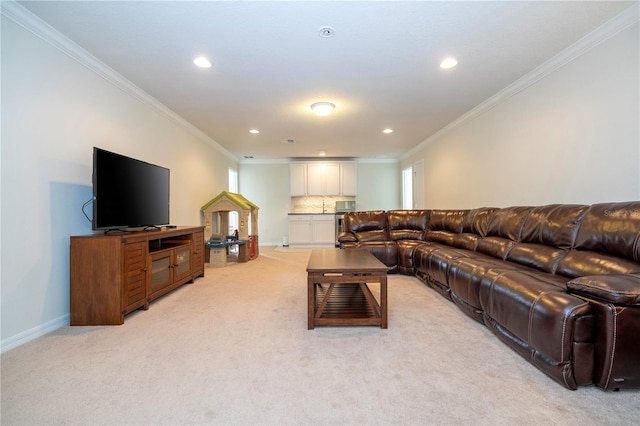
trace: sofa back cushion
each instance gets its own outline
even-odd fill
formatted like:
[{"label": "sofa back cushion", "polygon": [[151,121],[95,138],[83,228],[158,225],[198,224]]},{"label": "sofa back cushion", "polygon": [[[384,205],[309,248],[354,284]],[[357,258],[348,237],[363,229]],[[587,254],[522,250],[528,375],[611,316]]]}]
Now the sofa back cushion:
[{"label": "sofa back cushion", "polygon": [[428,226],[428,231],[438,231],[442,230],[455,233],[459,233],[462,232],[462,224],[469,210],[431,210]]},{"label": "sofa back cushion", "polygon": [[455,238],[462,232],[462,224],[469,210],[431,210],[425,238],[426,241],[435,242],[446,245],[453,246]]},{"label": "sofa back cushion", "polygon": [[485,237],[480,240],[477,245],[476,251],[504,260],[506,260],[509,253],[519,239],[522,227],[527,216],[533,208],[531,207],[507,207],[509,208],[497,209],[491,212],[486,227]]},{"label": "sofa back cushion", "polygon": [[387,213],[388,221],[389,233],[391,240],[424,240],[424,237],[429,217],[429,210],[394,210]]},{"label": "sofa back cushion", "polygon": [[592,205],[587,211],[580,224],[574,246],[578,250],[591,250],[610,254],[626,258],[640,263],[640,202],[628,202],[624,203],[609,203]]},{"label": "sofa back cushion", "polygon": [[526,243],[534,243],[561,248],[568,249],[573,247],[580,223],[589,207],[584,205],[562,205],[556,204],[551,205],[536,207],[532,209],[526,218],[522,228],[520,240]]},{"label": "sofa back cushion", "polygon": [[514,241],[519,241],[522,228],[527,217],[533,209],[533,207],[510,207],[506,208],[498,209],[491,213],[487,227],[486,236],[500,237]]},{"label": "sofa back cushion", "polygon": [[579,224],[572,250],[559,262],[556,273],[562,275],[573,278],[590,275],[623,274],[640,272],[640,202],[628,202],[624,203],[613,203],[595,204],[588,208]]},{"label": "sofa back cushion", "polygon": [[381,209],[376,211],[352,212],[346,213],[344,217],[344,230],[347,232],[352,232],[356,237],[359,242],[384,241],[388,240],[387,216],[386,212]]},{"label": "sofa back cushion", "polygon": [[465,216],[462,223],[462,231],[460,232],[467,233],[476,234],[482,237],[486,235],[491,214],[498,209],[494,208],[477,208],[469,211]]}]

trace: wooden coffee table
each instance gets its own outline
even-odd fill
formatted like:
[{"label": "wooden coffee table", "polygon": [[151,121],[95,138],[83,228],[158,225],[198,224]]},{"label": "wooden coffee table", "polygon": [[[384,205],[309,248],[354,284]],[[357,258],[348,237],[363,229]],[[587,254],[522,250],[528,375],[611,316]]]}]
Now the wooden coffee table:
[{"label": "wooden coffee table", "polygon": [[[348,325],[377,325],[386,329],[388,325],[387,314],[387,267],[369,252],[363,249],[332,249],[313,249],[307,266],[308,280],[308,329],[313,330],[315,326]],[[378,283],[380,290],[379,303],[367,285],[373,283]]]}]

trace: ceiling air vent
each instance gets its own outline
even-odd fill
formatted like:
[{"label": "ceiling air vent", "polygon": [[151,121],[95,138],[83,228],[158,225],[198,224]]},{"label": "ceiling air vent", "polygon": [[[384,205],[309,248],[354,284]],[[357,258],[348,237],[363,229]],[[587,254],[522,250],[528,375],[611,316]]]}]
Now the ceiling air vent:
[{"label": "ceiling air vent", "polygon": [[281,139],[281,143],[284,144],[294,144],[295,142],[295,140],[293,139]]}]

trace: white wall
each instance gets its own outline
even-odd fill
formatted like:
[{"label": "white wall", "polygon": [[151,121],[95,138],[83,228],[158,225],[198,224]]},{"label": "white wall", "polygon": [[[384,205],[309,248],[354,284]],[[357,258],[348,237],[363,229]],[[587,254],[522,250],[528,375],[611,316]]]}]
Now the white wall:
[{"label": "white wall", "polygon": [[290,211],[290,171],[288,162],[274,162],[276,163],[255,164],[241,163],[239,167],[240,193],[259,207],[258,218],[258,235],[260,245],[282,245],[283,237],[288,236],[288,220],[287,215]]},{"label": "white wall", "polygon": [[358,161],[357,187],[356,209],[360,211],[373,210],[389,210],[400,209],[402,205],[401,200],[401,190],[402,184],[400,167],[398,162],[388,162],[376,161],[372,162]]},{"label": "white wall", "polygon": [[68,323],[69,305],[69,236],[91,233],[91,225],[81,213],[81,205],[92,197],[92,147],[96,146],[171,168],[171,223],[178,225],[202,225],[200,207],[222,190],[228,189],[228,167],[237,167],[236,160],[216,150],[214,143],[151,105],[128,93],[4,16],[2,20],[2,193],[1,239],[2,243],[1,298],[1,327],[2,349],[6,350],[47,331]]},{"label": "white wall", "polygon": [[403,160],[403,167],[421,159],[425,161],[425,203],[428,208],[468,208],[484,206],[535,205],[554,203],[591,203],[640,199],[640,138],[639,127],[640,107],[639,30],[637,20],[635,24],[605,41],[493,108],[443,134]]}]

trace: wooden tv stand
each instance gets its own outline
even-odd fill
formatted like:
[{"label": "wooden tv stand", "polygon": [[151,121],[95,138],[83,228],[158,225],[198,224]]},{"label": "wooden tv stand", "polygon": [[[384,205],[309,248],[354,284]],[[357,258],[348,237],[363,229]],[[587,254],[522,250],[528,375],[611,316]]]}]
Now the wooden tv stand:
[{"label": "wooden tv stand", "polygon": [[70,325],[123,325],[125,315],[138,309],[148,309],[149,303],[165,294],[182,285],[204,275],[204,227],[180,227],[155,231],[130,232],[109,234],[96,234],[84,236],[72,236],[70,243]]}]

